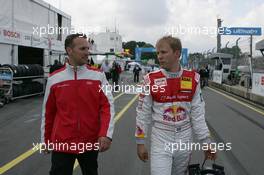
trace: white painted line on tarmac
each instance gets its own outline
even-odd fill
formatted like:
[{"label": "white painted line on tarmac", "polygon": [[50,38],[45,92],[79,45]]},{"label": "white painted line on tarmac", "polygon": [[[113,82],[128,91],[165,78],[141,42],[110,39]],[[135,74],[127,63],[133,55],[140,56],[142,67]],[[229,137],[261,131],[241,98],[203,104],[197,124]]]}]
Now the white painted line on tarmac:
[{"label": "white painted line on tarmac", "polygon": [[241,101],[239,101],[239,100],[227,95],[212,88],[208,87],[207,88],[227,98],[240,104],[248,108],[249,108],[254,111],[264,116],[264,111],[261,110],[256,108]]},{"label": "white painted line on tarmac", "polygon": [[39,120],[39,118],[30,118],[32,119],[25,120],[24,123],[30,123],[34,121]]}]

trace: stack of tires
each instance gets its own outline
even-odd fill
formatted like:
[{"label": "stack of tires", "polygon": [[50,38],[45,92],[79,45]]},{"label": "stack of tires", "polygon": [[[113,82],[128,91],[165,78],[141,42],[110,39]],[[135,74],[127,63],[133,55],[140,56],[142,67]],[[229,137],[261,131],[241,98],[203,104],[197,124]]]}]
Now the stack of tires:
[{"label": "stack of tires", "polygon": [[17,80],[15,81],[19,83],[13,83],[13,97],[17,97],[22,96],[34,94],[43,92],[43,83],[37,81],[33,81],[34,79],[42,77],[44,74],[44,72],[43,67],[37,64],[17,65],[5,64],[1,66],[4,67],[6,67],[11,69],[13,73],[13,80]]},{"label": "stack of tires", "polygon": [[13,77],[19,77],[36,76],[43,76],[44,72],[43,68],[42,66],[37,64],[33,64],[23,65],[24,64],[18,65],[5,64],[1,66],[6,67],[7,67],[11,69],[13,73]]},{"label": "stack of tires", "polygon": [[14,84],[13,87],[13,97],[17,97],[27,95],[39,93],[43,92],[43,84],[39,82],[35,81],[30,81],[28,82],[24,82],[20,84]]}]

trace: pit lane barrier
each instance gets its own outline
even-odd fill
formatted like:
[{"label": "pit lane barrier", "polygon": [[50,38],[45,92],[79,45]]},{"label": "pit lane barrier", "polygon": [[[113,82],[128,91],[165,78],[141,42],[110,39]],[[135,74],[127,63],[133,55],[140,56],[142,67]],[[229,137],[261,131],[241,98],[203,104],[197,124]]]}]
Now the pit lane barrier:
[{"label": "pit lane barrier", "polygon": [[263,107],[264,107],[264,93],[263,96],[258,95],[251,92],[251,89],[240,86],[232,86],[225,84],[220,84],[209,80],[208,85],[209,83],[209,87],[214,87],[222,90],[227,92],[238,96],[250,101],[259,105]]}]

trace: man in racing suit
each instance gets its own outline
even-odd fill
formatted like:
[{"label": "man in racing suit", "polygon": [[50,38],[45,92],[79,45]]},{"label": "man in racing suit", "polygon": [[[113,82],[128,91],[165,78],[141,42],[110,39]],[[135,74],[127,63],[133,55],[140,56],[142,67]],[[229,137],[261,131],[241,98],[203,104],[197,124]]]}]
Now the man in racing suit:
[{"label": "man in racing suit", "polygon": [[[160,39],[156,44],[157,54],[160,65],[163,69],[147,74],[144,80],[145,93],[140,94],[137,110],[136,126],[137,150],[139,158],[143,161],[148,160],[148,152],[145,146],[145,140],[148,130],[148,125],[152,125],[151,142],[151,174],[154,175],[182,175],[187,173],[187,167],[190,159],[191,149],[187,147],[192,141],[192,132],[196,135],[197,139],[202,143],[210,144],[211,141],[209,131],[205,122],[204,113],[204,102],[201,95],[199,80],[199,75],[193,71],[189,71],[181,69],[179,63],[179,58],[181,54],[181,43],[179,39],[167,36]],[[215,159],[216,155],[209,148],[205,153],[206,158]]]}]

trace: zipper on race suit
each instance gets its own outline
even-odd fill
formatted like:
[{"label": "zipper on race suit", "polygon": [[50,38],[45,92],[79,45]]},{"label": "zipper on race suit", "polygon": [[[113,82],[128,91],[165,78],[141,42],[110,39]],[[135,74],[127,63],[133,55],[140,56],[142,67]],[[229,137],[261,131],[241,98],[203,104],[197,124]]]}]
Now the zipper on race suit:
[{"label": "zipper on race suit", "polygon": [[[75,67],[74,68],[74,80],[77,81],[77,69],[79,68]],[[79,132],[80,130],[80,118],[78,114],[77,120],[78,118],[77,123],[77,128]],[[75,89],[77,89],[76,87]],[[76,94],[77,94],[77,93],[76,92]]]},{"label": "zipper on race suit", "polygon": [[77,80],[77,67],[74,67],[74,80]]}]

